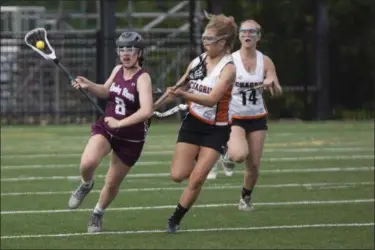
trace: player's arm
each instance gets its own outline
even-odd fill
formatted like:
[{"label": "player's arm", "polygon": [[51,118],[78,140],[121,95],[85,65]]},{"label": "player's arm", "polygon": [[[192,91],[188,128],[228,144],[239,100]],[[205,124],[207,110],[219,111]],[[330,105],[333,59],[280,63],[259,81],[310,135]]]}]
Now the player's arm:
[{"label": "player's arm", "polygon": [[282,89],[279,82],[276,71],[275,66],[273,62],[268,56],[264,56],[264,63],[265,75],[264,84],[271,84],[270,88],[269,88],[272,95],[273,95],[274,90],[276,95],[281,95],[282,93]]},{"label": "player's arm", "polygon": [[221,72],[219,77],[219,81],[208,95],[193,94],[185,91],[179,91],[179,94],[184,98],[189,101],[203,105],[208,107],[212,107],[217,104],[224,95],[227,90],[232,86],[235,81],[236,73],[236,69],[234,64],[230,63],[225,66]]},{"label": "player's arm", "polygon": [[[167,92],[162,95],[159,99],[163,98],[164,96],[164,95],[168,95],[163,101],[162,100],[159,104],[157,100],[153,106],[154,111],[163,105],[168,103],[175,99],[174,97],[169,96],[167,90]],[[176,84],[176,85],[186,81],[187,78],[191,69],[192,61],[187,68],[185,73],[184,74],[179,80]]]},{"label": "player's arm", "polygon": [[100,98],[104,98],[102,99],[108,98],[109,94],[109,90],[111,86],[113,83],[115,76],[122,66],[123,65],[116,65],[111,74],[107,80],[104,84],[94,84],[89,86],[88,90],[92,93],[99,97]]},{"label": "player's arm", "polygon": [[137,81],[137,90],[139,94],[139,96],[140,108],[133,114],[121,120],[120,121],[120,127],[125,127],[142,122],[146,120],[152,116],[153,107],[153,103],[151,78],[149,74],[148,73],[145,73],[141,74]]},{"label": "player's arm", "polygon": [[90,92],[100,98],[104,99],[108,98],[109,93],[109,89],[114,80],[115,76],[118,71],[122,66],[121,65],[117,65],[113,70],[110,76],[105,83],[106,84],[98,84],[93,82],[82,76],[77,76],[77,78],[72,83],[72,84],[75,88],[79,88],[79,87],[87,89]]}]

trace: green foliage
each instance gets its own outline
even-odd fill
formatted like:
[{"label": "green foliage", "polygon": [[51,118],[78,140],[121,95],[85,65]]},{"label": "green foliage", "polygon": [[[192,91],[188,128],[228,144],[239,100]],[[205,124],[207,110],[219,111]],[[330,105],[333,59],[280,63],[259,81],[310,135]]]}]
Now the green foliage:
[{"label": "green foliage", "polygon": [[[365,0],[322,0],[327,6],[329,17],[329,97],[332,110],[332,117],[344,117],[348,114],[344,110],[372,112],[374,106],[375,60],[375,1]],[[281,85],[286,86],[300,86],[307,81],[309,85],[316,85],[312,82],[314,50],[314,24],[316,20],[314,6],[314,1],[280,0],[239,0],[235,1],[221,1],[224,14],[233,16],[238,24],[247,19],[255,19],[262,27],[262,39],[259,44],[259,49],[271,58],[275,64]],[[270,100],[270,109],[274,111],[274,117],[286,115],[301,116],[305,111],[303,95],[299,93],[284,93],[283,97],[276,100]],[[141,27],[153,19],[129,19],[125,16],[128,9],[128,1],[116,0],[116,12],[124,12],[124,18],[117,18],[117,27],[128,27],[131,20],[133,27]],[[45,6],[50,12],[57,11],[59,5],[56,1],[26,0],[16,0],[12,1],[5,1],[5,5],[34,5]],[[134,11],[162,11],[158,6],[156,1],[139,0],[141,1],[132,1]],[[63,1],[64,11],[80,11],[81,1]],[[178,27],[188,20],[186,19],[179,20],[174,18],[163,21],[158,27]],[[161,1],[167,9],[177,4],[179,1]],[[96,12],[96,1],[91,1],[88,5],[88,12]],[[313,110],[318,97],[312,98],[310,94],[308,102]],[[168,74],[168,84],[173,84],[176,80],[175,74]],[[174,55],[166,52],[163,56],[168,62],[172,61]],[[72,26],[79,28],[81,23],[77,20],[72,20]],[[206,1],[200,1],[201,9],[207,8]],[[93,22],[88,27],[93,29],[97,25]],[[181,66],[180,72],[183,73],[186,67]],[[240,48],[238,41],[234,49]]]},{"label": "green foliage", "polygon": [[[357,110],[362,108],[368,112],[372,110],[373,106],[369,107],[365,105],[374,99],[375,68],[375,53],[374,49],[375,39],[375,1],[359,0],[326,0],[329,14],[329,77],[331,106],[334,108],[340,105],[347,110]],[[227,2],[224,8],[225,14],[233,15],[238,23],[246,19],[255,19],[261,24],[263,36],[258,48],[273,59],[282,85],[301,85],[312,74],[313,42],[314,37],[313,26],[315,21],[313,1],[302,1],[282,0],[278,1],[268,0],[260,1],[237,1],[237,5]],[[284,94],[293,103],[296,99],[292,97],[299,94],[292,95]],[[307,43],[302,39],[306,33]],[[307,54],[303,52],[305,46]],[[281,105],[287,105],[286,101]],[[311,81],[309,84],[314,85]]]}]

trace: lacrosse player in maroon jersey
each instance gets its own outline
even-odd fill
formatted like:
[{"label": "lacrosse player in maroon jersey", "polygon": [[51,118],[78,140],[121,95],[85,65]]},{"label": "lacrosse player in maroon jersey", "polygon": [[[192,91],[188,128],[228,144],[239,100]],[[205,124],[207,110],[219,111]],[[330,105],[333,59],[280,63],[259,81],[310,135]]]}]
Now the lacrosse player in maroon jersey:
[{"label": "lacrosse player in maroon jersey", "polygon": [[148,126],[147,121],[151,117],[153,104],[151,78],[142,68],[144,40],[137,32],[123,32],[116,41],[117,50],[121,63],[115,67],[105,84],[96,84],[79,75],[71,84],[76,88],[83,88],[100,98],[108,99],[104,116],[100,117],[92,127],[91,136],[82,155],[80,166],[81,182],[77,189],[71,194],[68,204],[71,209],[77,208],[94,186],[94,171],[104,157],[111,152],[110,165],[97,203],[88,224],[88,232],[101,232],[104,211],[114,199],[119,191],[119,187],[122,181],[139,158],[141,154],[147,133]]}]

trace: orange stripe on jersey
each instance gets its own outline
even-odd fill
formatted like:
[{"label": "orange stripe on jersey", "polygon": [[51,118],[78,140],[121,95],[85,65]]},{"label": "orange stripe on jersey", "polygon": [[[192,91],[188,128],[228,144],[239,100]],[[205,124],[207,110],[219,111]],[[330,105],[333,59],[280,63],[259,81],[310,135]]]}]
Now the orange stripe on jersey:
[{"label": "orange stripe on jersey", "polygon": [[267,105],[266,104],[263,98],[263,105],[265,109],[265,113],[257,115],[251,116],[244,116],[236,115],[232,115],[231,119],[235,119],[244,120],[248,120],[261,118],[267,115],[268,115]]},{"label": "orange stripe on jersey", "polygon": [[216,115],[216,122],[218,123],[222,123],[229,122],[229,104],[231,97],[232,87],[230,87],[225,93],[222,99],[218,102],[217,106]]},{"label": "orange stripe on jersey", "polygon": [[233,114],[232,119],[247,120],[256,119],[266,116],[268,113],[267,112],[265,113],[253,116],[240,116],[234,115]]}]

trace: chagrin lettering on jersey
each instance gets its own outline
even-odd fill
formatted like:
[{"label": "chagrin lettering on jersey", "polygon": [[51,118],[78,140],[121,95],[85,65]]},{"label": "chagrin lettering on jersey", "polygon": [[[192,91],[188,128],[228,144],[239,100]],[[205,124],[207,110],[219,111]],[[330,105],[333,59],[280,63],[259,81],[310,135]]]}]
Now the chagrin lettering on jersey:
[{"label": "chagrin lettering on jersey", "polygon": [[[129,93],[128,89],[126,88],[121,88],[120,86],[116,86],[116,85],[117,84],[113,83],[110,88],[110,92],[114,92],[118,94],[116,95],[120,95],[120,94],[127,99],[133,102],[135,101],[135,98],[133,94]],[[121,93],[122,91],[122,95]]]},{"label": "chagrin lettering on jersey", "polygon": [[235,84],[236,87],[245,88],[253,88],[259,86],[263,84],[263,82],[240,82],[236,81]]},{"label": "chagrin lettering on jersey", "polygon": [[210,87],[208,87],[197,82],[190,82],[190,86],[189,84],[190,89],[192,89],[202,93],[209,94],[211,92],[212,88]]}]

